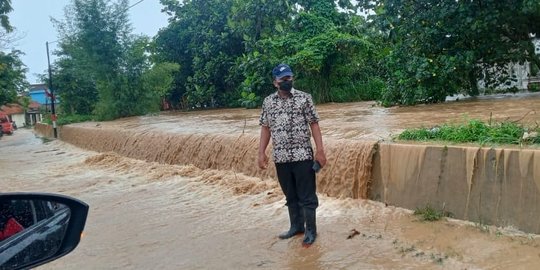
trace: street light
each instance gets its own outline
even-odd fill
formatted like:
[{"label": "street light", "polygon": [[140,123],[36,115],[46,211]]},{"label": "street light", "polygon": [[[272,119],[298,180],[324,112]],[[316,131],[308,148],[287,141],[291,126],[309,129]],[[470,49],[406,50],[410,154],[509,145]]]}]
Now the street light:
[{"label": "street light", "polygon": [[[55,99],[53,87],[52,78],[52,74],[50,62],[49,51],[49,43],[47,40],[46,45],[47,55],[48,65],[49,83],[49,87],[51,98],[51,118],[53,126],[53,130],[54,138],[57,138],[57,125],[56,121],[57,119],[55,109]],[[55,41],[54,41],[50,43],[57,42]]]}]

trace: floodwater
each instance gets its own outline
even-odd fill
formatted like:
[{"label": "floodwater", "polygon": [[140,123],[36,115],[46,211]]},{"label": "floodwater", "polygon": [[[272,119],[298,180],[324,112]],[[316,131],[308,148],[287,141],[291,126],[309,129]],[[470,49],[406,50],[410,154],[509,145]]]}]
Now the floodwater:
[{"label": "floodwater", "polygon": [[[451,122],[459,122],[465,119],[475,119],[499,121],[507,120],[516,121],[528,126],[537,126],[540,121],[540,93],[505,94],[464,99],[440,104],[385,108],[377,106],[375,102],[366,102],[325,104],[317,106],[321,119],[320,123],[323,134],[326,138],[343,139],[385,140],[407,128],[430,127]],[[140,130],[145,132],[158,130],[164,132],[191,134],[226,134],[230,135],[249,134],[258,134],[260,129],[258,123],[260,109],[224,109],[218,110],[167,113],[157,116],[132,117],[111,122],[99,123],[100,127],[105,128]],[[85,123],[77,125],[94,127],[97,123]]]},{"label": "floodwater", "polygon": [[[407,210],[372,201],[348,198],[342,194],[324,195],[349,177],[347,168],[333,165],[331,174],[337,179],[326,181],[320,188],[326,191],[320,195],[320,206],[317,213],[319,236],[315,244],[307,249],[301,247],[301,237],[278,241],[277,234],[288,228],[288,219],[283,196],[271,174],[251,173],[234,167],[248,168],[255,158],[251,152],[256,144],[258,110],[233,109],[198,112],[172,113],[156,116],[136,117],[109,122],[71,125],[84,131],[65,130],[68,139],[89,149],[109,144],[116,152],[96,152],[82,149],[58,140],[50,141],[38,138],[30,130],[20,129],[12,136],[0,138],[0,192],[28,191],[61,193],[79,198],[91,205],[84,237],[78,248],[69,255],[40,268],[43,269],[540,269],[540,238],[536,235],[524,234],[510,228],[498,228],[451,219],[435,222],[421,222]],[[329,162],[349,158],[347,149],[361,147],[360,140],[384,139],[404,128],[435,125],[461,119],[465,114],[472,118],[520,121],[531,124],[540,119],[536,111],[540,102],[540,94],[481,100],[471,100],[428,106],[381,109],[373,103],[328,104],[317,107],[323,120],[321,124],[326,140],[335,154],[329,154]],[[200,144],[201,138],[212,139],[210,144],[196,147],[200,153],[190,152],[191,165],[174,153],[181,150],[179,144]],[[252,145],[227,158],[233,160],[228,165],[212,152],[229,153],[234,150],[220,150],[226,146],[234,148],[239,140]],[[111,138],[96,140],[95,129]],[[176,135],[165,136],[155,133],[187,135],[175,142]],[[236,139],[230,144],[229,138],[243,133],[247,136]],[[139,147],[146,137],[151,144]],[[123,142],[113,134],[127,137]]]}]

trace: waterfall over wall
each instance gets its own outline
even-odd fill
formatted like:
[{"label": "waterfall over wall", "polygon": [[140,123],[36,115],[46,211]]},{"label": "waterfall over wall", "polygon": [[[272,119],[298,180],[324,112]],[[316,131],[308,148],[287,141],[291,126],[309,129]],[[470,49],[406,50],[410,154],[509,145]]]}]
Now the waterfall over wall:
[{"label": "waterfall over wall", "polygon": [[[328,164],[317,176],[318,192],[333,197],[371,199],[410,209],[422,208],[427,205],[450,212],[457,218],[487,224],[502,226],[513,226],[525,232],[540,233],[540,149],[499,149],[476,147],[384,143],[357,140],[324,138]],[[202,169],[230,170],[255,177],[276,179],[274,166],[270,162],[268,170],[260,170],[257,166],[258,136],[253,135],[207,134],[182,134],[153,131],[142,131],[97,127],[62,126],[59,131],[60,139],[80,147],[99,152],[113,152],[130,158],[166,164],[193,165]],[[38,123],[35,131],[46,136],[52,136],[52,127]]]}]

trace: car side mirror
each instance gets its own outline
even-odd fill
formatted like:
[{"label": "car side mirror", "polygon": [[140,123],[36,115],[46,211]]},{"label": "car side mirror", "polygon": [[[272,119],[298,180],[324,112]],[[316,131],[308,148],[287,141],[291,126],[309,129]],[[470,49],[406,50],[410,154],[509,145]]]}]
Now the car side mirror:
[{"label": "car side mirror", "polygon": [[0,193],[0,270],[9,269],[23,269],[32,268],[54,260],[63,256],[74,250],[80,241],[88,213],[89,207],[86,203],[70,197],[59,195],[40,193]]}]

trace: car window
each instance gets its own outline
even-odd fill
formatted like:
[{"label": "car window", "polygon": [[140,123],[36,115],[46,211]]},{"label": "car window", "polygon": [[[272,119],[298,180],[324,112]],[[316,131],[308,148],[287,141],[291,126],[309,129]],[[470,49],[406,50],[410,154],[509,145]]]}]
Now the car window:
[{"label": "car window", "polygon": [[35,208],[33,203],[29,201],[25,200],[13,200],[11,206],[12,204],[12,214],[15,219],[25,228],[29,227],[37,222],[37,219],[35,215]]}]

